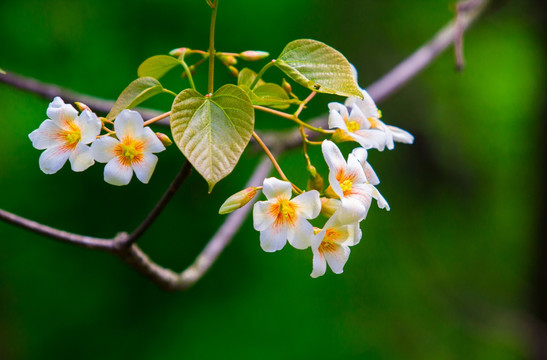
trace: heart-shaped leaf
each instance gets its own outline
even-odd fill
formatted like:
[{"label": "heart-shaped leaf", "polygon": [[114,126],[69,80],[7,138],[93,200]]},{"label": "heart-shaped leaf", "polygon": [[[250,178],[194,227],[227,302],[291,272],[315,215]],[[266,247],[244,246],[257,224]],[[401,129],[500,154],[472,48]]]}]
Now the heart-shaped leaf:
[{"label": "heart-shaped leaf", "polygon": [[187,89],[178,94],[173,103],[171,117],[171,131],[176,144],[185,156],[208,183],[210,193],[216,183],[231,173],[248,143],[254,129],[254,108],[246,92],[234,85],[228,84],[220,88],[212,96],[204,96],[192,89]]},{"label": "heart-shaped leaf", "polygon": [[138,77],[151,77],[159,79],[165,75],[170,70],[177,66],[182,66],[181,62],[175,58],[170,56],[164,55],[157,55],[147,59],[139,66],[138,71]]},{"label": "heart-shaped leaf", "polygon": [[127,86],[118,98],[107,116],[107,119],[111,120],[115,119],[120,112],[125,109],[130,109],[138,105],[148,99],[163,92],[163,88],[159,81],[151,77],[144,77],[135,80]]},{"label": "heart-shaped leaf", "polygon": [[303,39],[291,42],[286,46],[274,64],[293,80],[303,86],[317,92],[333,94],[348,97],[353,97],[364,98],[352,73],[351,66],[345,57],[339,52],[333,48],[321,42],[309,39]]}]

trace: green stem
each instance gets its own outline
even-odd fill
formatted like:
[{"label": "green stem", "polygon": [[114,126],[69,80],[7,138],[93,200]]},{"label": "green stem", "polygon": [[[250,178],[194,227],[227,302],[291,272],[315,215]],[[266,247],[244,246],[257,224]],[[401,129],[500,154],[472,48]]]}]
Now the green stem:
[{"label": "green stem", "polygon": [[216,21],[216,17],[218,6],[218,0],[214,0],[212,10],[210,30],[210,35],[209,58],[209,66],[208,89],[208,93],[212,94],[214,90],[214,62],[215,58],[214,39],[215,25]]},{"label": "green stem", "polygon": [[172,91],[167,89],[163,89],[163,92],[166,93],[170,94],[176,97],[177,95],[176,93]]},{"label": "green stem", "polygon": [[266,71],[272,66],[274,65],[275,60],[272,60],[272,61],[266,64],[260,71],[254,80],[250,88],[252,91],[255,88],[258,82]]},{"label": "green stem", "polygon": [[192,75],[190,70],[188,66],[184,60],[181,60],[182,65],[184,68],[188,78],[191,86],[193,90],[196,90]]}]

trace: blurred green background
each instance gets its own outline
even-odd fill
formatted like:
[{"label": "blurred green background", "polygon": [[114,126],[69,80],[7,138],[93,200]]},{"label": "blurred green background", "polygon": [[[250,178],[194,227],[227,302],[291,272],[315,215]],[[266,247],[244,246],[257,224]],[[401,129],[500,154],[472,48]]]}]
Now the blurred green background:
[{"label": "blurred green background", "polygon": [[[417,78],[380,105],[387,123],[405,128],[417,137],[413,146],[399,144],[394,151],[371,152],[369,159],[382,181],[379,188],[392,207],[391,213],[373,207],[363,225],[363,241],[353,249],[343,274],[310,279],[312,252],[288,248],[273,254],[262,252],[250,218],[208,274],[187,292],[167,294],[110,255],[62,244],[0,222],[0,359],[212,359],[216,358],[289,359],[315,358],[382,359],[518,359],[531,357],[537,341],[531,332],[539,322],[534,316],[534,277],[539,220],[542,166],[540,135],[545,83],[545,43],[540,34],[542,24],[532,1],[497,2],[465,37],[466,72],[456,74],[451,50],[446,52]],[[0,3],[0,68],[113,100],[136,75],[136,67],[146,58],[181,46],[206,49],[210,12],[204,1],[4,0]],[[453,16],[451,1],[373,1],[281,0],[265,2],[220,0],[217,30],[218,51],[268,50],[275,57],[290,40],[313,37],[339,49],[359,70],[361,87],[373,82],[426,41]],[[44,120],[48,101],[0,83],[0,208],[67,231],[105,237],[134,229],[159,198],[184,161],[176,146],[161,154],[158,166],[148,187],[133,179],[129,187],[113,187],[102,181],[102,164],[82,173],[71,172],[67,164],[57,175],[44,175],[38,168],[39,151],[32,148],[27,135]],[[216,212],[226,197],[242,188],[260,156],[248,150],[232,174],[207,195],[206,183],[195,172],[139,244],[157,262],[180,272],[200,251],[223,219]],[[292,151],[280,159],[289,176],[304,184],[301,152]],[[327,102],[341,99],[318,95],[305,115],[325,114]],[[281,121],[258,113],[258,129],[290,127]],[[146,104],[162,110],[169,109],[169,94]],[[177,92],[187,85],[173,73],[167,84]],[[198,89],[206,90],[206,67],[196,73]],[[219,65],[216,84],[234,80]],[[311,154],[320,171],[327,170],[318,151]]]}]

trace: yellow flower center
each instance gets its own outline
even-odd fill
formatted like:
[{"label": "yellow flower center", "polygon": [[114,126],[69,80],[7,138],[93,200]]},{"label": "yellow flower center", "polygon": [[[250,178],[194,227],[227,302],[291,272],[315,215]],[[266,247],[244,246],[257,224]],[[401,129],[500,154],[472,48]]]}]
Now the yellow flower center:
[{"label": "yellow flower center", "polygon": [[340,184],[340,186],[345,196],[347,193],[351,192],[353,186],[353,182],[350,180],[349,179],[342,181]]},{"label": "yellow flower center", "polygon": [[80,141],[81,138],[81,134],[79,130],[75,130],[71,131],[67,131],[65,136],[67,144],[69,145],[73,145]]},{"label": "yellow flower center", "polygon": [[272,204],[269,212],[275,219],[274,225],[276,226],[285,224],[289,224],[294,225],[296,220],[296,206],[287,199],[278,199],[277,203]]},{"label": "yellow flower center", "polygon": [[360,128],[359,124],[355,121],[348,121],[346,124],[349,132],[354,132],[360,129]]},{"label": "yellow flower center", "polygon": [[125,165],[129,165],[133,163],[139,163],[143,159],[143,155],[144,143],[140,141],[135,140],[131,138],[124,138],[120,144],[118,144],[114,150],[115,155],[119,157],[120,162]]}]

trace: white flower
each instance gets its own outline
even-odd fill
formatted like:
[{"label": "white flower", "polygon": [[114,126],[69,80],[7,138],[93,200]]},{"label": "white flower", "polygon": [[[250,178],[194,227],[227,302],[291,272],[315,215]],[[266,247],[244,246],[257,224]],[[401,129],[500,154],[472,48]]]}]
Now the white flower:
[{"label": "white flower", "polygon": [[387,125],[380,120],[381,116],[381,112],[379,111],[370,95],[363,89],[361,89],[364,99],[352,98],[347,98],[345,105],[352,108],[352,111],[359,108],[361,112],[368,121],[372,129],[377,129],[385,132],[386,138],[386,145],[389,150],[394,149],[394,141],[403,143],[412,144],[415,138],[411,134],[404,130],[394,126]]},{"label": "white flower", "polygon": [[358,107],[352,108],[351,113],[348,113],[348,109],[341,103],[332,102],[328,104],[329,108],[329,113],[328,124],[331,129],[335,128],[339,129],[351,140],[357,141],[363,148],[376,148],[381,151],[386,147],[386,135],[383,131],[372,128],[370,123]]},{"label": "white flower", "polygon": [[72,170],[76,172],[82,172],[94,163],[90,148],[86,145],[94,141],[99,134],[102,126],[100,121],[95,114],[88,110],[84,110],[79,116],[77,111],[73,106],[64,103],[61,98],[57,97],[49,104],[47,111],[48,119],[43,122],[38,129],[29,134],[29,138],[36,149],[45,150],[41,155],[39,161],[40,169],[47,174],[52,174],[61,169],[69,158]]},{"label": "white flower", "polygon": [[387,202],[374,185],[378,185],[380,183],[379,179],[371,166],[367,161],[367,151],[363,148],[357,148],[352,151],[352,153],[355,157],[361,164],[363,168],[365,175],[367,179],[368,185],[372,190],[372,197],[377,200],[378,207],[382,209],[384,208],[389,212],[390,208]]},{"label": "white flower", "polygon": [[139,180],[144,183],[147,183],[151,177],[158,160],[157,156],[152,154],[165,150],[164,146],[154,133],[149,127],[143,127],[144,121],[139,113],[131,110],[123,110],[114,121],[114,130],[118,139],[108,136],[102,137],[94,142],[91,147],[92,154],[97,162],[107,163],[104,170],[104,178],[106,182],[115,185],[127,185],[130,181],[134,172]]},{"label": "white flower", "polygon": [[327,262],[334,273],[339,274],[343,272],[343,268],[349,257],[350,253],[349,247],[358,244],[361,238],[362,233],[357,222],[352,222],[350,218],[346,218],[341,214],[337,214],[329,219],[321,231],[314,236],[311,247],[313,254],[313,269],[311,276],[315,278],[325,274]]},{"label": "white flower", "polygon": [[311,241],[313,237],[313,226],[306,220],[316,218],[321,210],[321,205],[318,192],[314,190],[306,192],[297,196],[291,200],[292,190],[292,185],[288,182],[279,180],[275,178],[269,178],[264,180],[263,189],[264,194],[268,200],[258,202],[254,205],[253,214],[254,229],[260,232],[260,240],[262,249],[267,252],[273,252],[281,249],[285,246],[287,239],[293,247],[299,249],[304,249],[310,246]]},{"label": "white flower", "polygon": [[322,144],[322,151],[329,168],[329,183],[333,190],[340,198],[342,202],[342,209],[348,213],[354,221],[359,221],[365,218],[372,200],[372,190],[368,183],[361,164],[353,154],[349,154],[347,164],[342,154],[336,145],[332,141],[325,140]]}]

